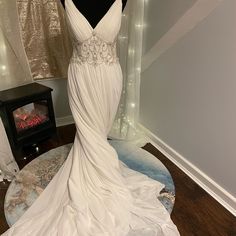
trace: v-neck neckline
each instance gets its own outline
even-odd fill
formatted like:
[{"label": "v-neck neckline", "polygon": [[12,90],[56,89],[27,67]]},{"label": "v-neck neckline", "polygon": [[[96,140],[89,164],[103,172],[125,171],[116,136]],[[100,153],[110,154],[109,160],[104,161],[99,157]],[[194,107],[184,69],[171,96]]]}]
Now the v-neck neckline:
[{"label": "v-neck neckline", "polygon": [[117,1],[122,1],[120,0],[115,0],[109,8],[107,12],[105,14],[96,25],[94,29],[86,18],[79,10],[75,5],[73,1],[74,0],[68,0],[71,1],[72,4],[75,9],[82,17],[89,27],[91,31],[91,32],[95,32],[98,27],[102,22],[108,14],[110,11],[114,6]]}]

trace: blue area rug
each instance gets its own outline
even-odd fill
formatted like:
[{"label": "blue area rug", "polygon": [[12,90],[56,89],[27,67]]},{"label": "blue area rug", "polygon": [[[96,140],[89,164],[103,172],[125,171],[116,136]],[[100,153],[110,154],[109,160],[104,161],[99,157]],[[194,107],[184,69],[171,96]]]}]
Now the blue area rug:
[{"label": "blue area rug", "polygon": [[[48,152],[41,155],[32,161],[21,170],[8,188],[5,199],[4,208],[6,219],[9,225],[10,226],[15,223],[32,204],[57,172],[65,160],[73,144],[72,143],[52,149]],[[130,168],[140,172],[164,184],[165,186],[158,198],[168,211],[170,213],[172,211],[175,199],[175,187],[171,176],[169,172],[166,168],[155,156],[131,143],[120,141],[109,140],[109,142],[116,150],[120,160],[126,164]]]}]

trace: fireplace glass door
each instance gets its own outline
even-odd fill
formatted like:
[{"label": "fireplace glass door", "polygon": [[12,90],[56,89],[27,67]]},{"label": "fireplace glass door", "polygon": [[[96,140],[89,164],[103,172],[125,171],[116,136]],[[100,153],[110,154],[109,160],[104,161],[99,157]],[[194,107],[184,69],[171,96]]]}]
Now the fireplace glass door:
[{"label": "fireplace glass door", "polygon": [[48,121],[49,119],[48,111],[47,100],[40,100],[35,102],[34,102],[20,107],[14,110],[13,113],[14,120],[17,132],[19,133],[27,130],[31,128],[35,127]]}]

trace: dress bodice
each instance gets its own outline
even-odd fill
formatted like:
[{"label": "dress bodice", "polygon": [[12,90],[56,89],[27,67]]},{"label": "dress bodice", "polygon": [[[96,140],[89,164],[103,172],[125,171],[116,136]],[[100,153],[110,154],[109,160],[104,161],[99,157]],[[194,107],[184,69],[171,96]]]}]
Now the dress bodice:
[{"label": "dress bodice", "polygon": [[116,49],[117,36],[119,32],[121,24],[122,6],[122,0],[115,0],[107,12],[99,22],[94,29],[88,21],[78,9],[77,9],[72,0],[66,0],[65,3],[66,14],[73,45],[73,51],[71,59],[71,62],[77,63],[81,64],[86,63],[94,65],[98,65],[102,63],[110,64],[118,61]]}]

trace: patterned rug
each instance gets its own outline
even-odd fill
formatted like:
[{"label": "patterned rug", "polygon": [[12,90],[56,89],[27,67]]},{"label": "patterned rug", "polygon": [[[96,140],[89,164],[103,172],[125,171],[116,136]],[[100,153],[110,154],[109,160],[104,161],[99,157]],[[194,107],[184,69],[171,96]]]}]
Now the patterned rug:
[{"label": "patterned rug", "polygon": [[[32,161],[21,170],[8,188],[5,199],[4,208],[6,219],[9,226],[13,225],[20,217],[32,204],[57,172],[65,160],[73,144],[72,142],[71,144],[64,145],[51,150],[41,155]],[[145,150],[127,142],[121,141],[108,140],[111,145],[116,149],[120,160],[126,164],[130,168],[145,174],[151,178],[157,180],[165,185],[165,187],[158,198],[168,211],[170,213],[172,211],[175,199],[175,187],[171,175],[164,165],[154,156]]]}]

